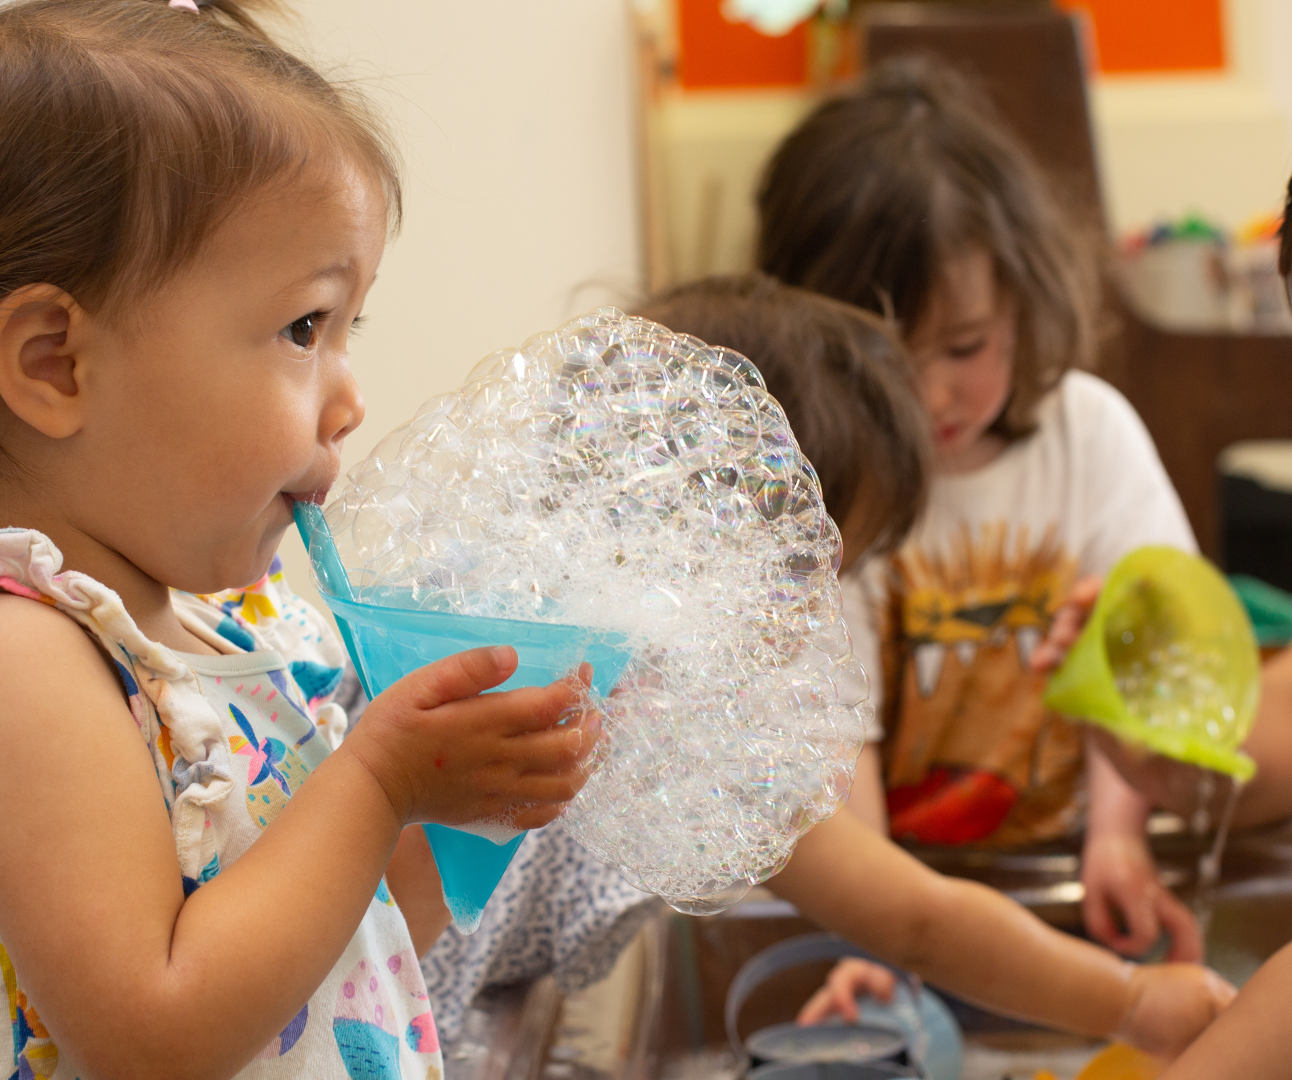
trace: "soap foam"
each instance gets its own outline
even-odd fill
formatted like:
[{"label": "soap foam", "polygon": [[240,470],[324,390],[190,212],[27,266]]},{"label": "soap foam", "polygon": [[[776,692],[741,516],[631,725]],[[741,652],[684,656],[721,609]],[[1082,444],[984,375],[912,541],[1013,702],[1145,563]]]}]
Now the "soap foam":
[{"label": "soap foam", "polygon": [[568,829],[596,858],[620,868],[629,881],[688,911],[719,910],[782,868],[802,833],[837,810],[847,796],[869,716],[866,675],[852,656],[836,575],[840,534],[825,512],[819,482],[757,370],[744,357],[606,308],[481,361],[460,390],[431,400],[380,443],[325,512],[357,600],[461,614],[578,625],[624,636],[634,654],[613,692],[596,700],[607,735],[594,756],[595,771],[564,815]]}]

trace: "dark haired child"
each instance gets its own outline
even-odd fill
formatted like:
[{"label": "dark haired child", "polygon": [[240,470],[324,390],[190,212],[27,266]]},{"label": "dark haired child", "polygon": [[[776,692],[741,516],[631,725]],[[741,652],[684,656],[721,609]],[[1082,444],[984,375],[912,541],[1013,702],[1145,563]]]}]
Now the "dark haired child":
[{"label": "dark haired child", "polygon": [[1130,955],[1144,953],[1166,929],[1174,958],[1199,959],[1201,944],[1192,915],[1161,885],[1144,835],[1148,806],[1070,722],[1044,711],[1033,655],[1064,599],[1139,545],[1154,543],[1196,549],[1190,527],[1145,428],[1127,402],[1109,385],[1077,369],[1094,359],[1096,276],[1091,254],[1024,152],[967,82],[921,61],[901,61],[873,70],[858,92],[824,103],[783,142],[770,162],[759,193],[759,266],[778,279],[895,317],[912,357],[914,375],[933,441],[934,462],[927,511],[899,553],[849,580],[854,640],[879,639],[883,677],[872,679],[887,732],[882,750],[889,826],[896,839],[929,845],[1028,845],[1067,836],[1086,825],[1083,872],[1086,926],[1095,937]]},{"label": "dark haired child", "polygon": [[[1166,1057],[1178,1053],[1233,993],[1211,973],[1189,964],[1139,969],[1096,947],[1052,930],[1018,905],[981,885],[938,876],[849,813],[840,813],[805,836],[784,871],[767,884],[802,912],[894,963],[973,1000],[1043,1023],[1103,1037],[1118,1035]],[[807,459],[817,462],[828,511],[842,524],[844,565],[897,547],[921,505],[928,443],[900,342],[883,321],[848,305],[752,275],[702,280],[646,302],[638,314],[750,357],[784,408]],[[650,908],[650,899],[626,885],[616,870],[594,863],[556,823],[527,839],[496,891],[478,931],[468,938],[449,928],[423,960],[431,998],[450,1038],[478,988],[553,972],[568,989],[586,984],[605,972]],[[848,971],[850,988],[891,993],[891,975],[866,964]]]},{"label": "dark haired child", "polygon": [[396,885],[392,851],[426,846],[416,822],[462,823],[508,812],[522,828],[550,822],[583,782],[578,759],[595,745],[596,723],[556,726],[575,696],[572,684],[486,695],[516,668],[512,648],[478,649],[416,671],[378,697],[342,745],[327,699],[341,652],[321,617],[285,591],[269,570],[297,500],[320,501],[336,476],[342,442],[364,414],[346,359],[347,341],[399,212],[399,185],[391,155],[363,105],[264,38],[234,0],[20,0],[0,7],[0,530],[0,965],[12,1034],[0,1051],[0,1076],[29,1078],[440,1077],[444,1067],[417,957],[432,937],[411,933],[395,896],[437,891],[433,867]]}]

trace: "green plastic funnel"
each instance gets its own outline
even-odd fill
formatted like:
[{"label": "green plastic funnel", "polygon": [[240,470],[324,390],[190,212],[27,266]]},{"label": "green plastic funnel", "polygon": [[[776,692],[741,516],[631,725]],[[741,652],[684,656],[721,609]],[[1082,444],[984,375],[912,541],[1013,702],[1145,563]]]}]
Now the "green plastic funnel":
[{"label": "green plastic funnel", "polygon": [[1259,656],[1251,624],[1242,604],[1223,576],[1204,559],[1167,547],[1144,547],[1131,552],[1114,567],[1080,637],[1047,685],[1042,702],[1053,711],[1101,725],[1120,738],[1181,761],[1215,770],[1245,782],[1256,771],[1253,761],[1239,750],[1249,732],[1259,697]]}]

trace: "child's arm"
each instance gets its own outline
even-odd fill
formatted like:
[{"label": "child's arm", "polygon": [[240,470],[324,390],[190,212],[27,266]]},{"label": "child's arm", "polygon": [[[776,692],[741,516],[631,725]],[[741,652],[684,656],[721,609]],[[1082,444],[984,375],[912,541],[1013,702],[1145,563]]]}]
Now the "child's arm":
[{"label": "child's arm", "polygon": [[938,875],[846,813],[837,815],[805,836],[784,871],[767,884],[811,918],[851,939],[889,963],[914,971],[936,985],[997,1010],[1048,1025],[1098,1037],[1120,1036],[1151,1052],[1174,1056],[1202,1031],[1232,996],[1232,988],[1206,969],[1189,965],[1136,967],[1095,946],[1052,929],[998,892],[979,884]]},{"label": "child's arm", "polygon": [[1287,1004],[1292,998],[1292,945],[1288,945],[1268,960],[1246,984],[1233,1003],[1158,1080],[1216,1080],[1223,1077],[1249,1077],[1264,1080],[1285,1080],[1292,1077],[1292,1029],[1287,1022]]},{"label": "child's arm", "polygon": [[385,873],[386,883],[406,921],[416,954],[420,958],[428,951],[451,922],[451,915],[443,900],[442,883],[425,834],[420,825],[410,825],[403,828]]},{"label": "child's arm", "polygon": [[568,685],[472,697],[506,679],[516,664],[513,650],[476,650],[414,672],[374,702],[345,744],[322,763],[250,849],[185,900],[171,828],[151,760],[110,665],[89,638],[67,618],[31,600],[0,597],[5,642],[0,664],[0,934],[29,997],[64,1053],[96,1077],[228,1077],[244,1065],[291,1021],[334,965],[364,914],[406,822],[433,819],[452,824],[493,815],[521,802],[535,804],[516,815],[517,826],[534,827],[552,819],[582,783],[576,760],[596,741],[580,730],[550,729],[573,696]]},{"label": "child's arm", "polygon": [[875,745],[867,743],[859,756],[854,782],[846,805],[847,810],[868,826],[882,835],[888,834],[888,821],[879,752]]},{"label": "child's arm", "polygon": [[1204,957],[1200,929],[1188,908],[1160,883],[1155,862],[1147,842],[1146,826],[1150,802],[1128,785],[1094,743],[1087,740],[1087,766],[1089,789],[1089,813],[1082,862],[1082,879],[1085,889],[1083,912],[1086,927],[1095,939],[1125,955],[1138,956],[1148,952],[1164,929],[1171,940],[1169,961],[1198,962]]}]

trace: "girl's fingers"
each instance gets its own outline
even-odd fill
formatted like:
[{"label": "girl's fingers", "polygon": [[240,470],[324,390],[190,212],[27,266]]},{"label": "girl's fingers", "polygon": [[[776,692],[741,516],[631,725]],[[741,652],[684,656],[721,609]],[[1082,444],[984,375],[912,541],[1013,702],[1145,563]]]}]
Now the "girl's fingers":
[{"label": "girl's fingers", "polygon": [[1087,894],[1083,907],[1084,922],[1087,930],[1094,939],[1111,948],[1116,948],[1119,940],[1119,932],[1110,912],[1105,896],[1092,891]]},{"label": "girl's fingers", "polygon": [[455,725],[474,736],[488,738],[520,736],[553,728],[574,699],[571,689],[564,682],[541,688],[525,688],[479,695],[450,703],[443,715],[446,719],[451,716]]},{"label": "girl's fingers", "polygon": [[555,820],[560,814],[562,806],[553,804],[547,804],[539,806],[528,806],[516,810],[510,818],[516,827],[522,829],[534,829],[541,828]]},{"label": "girl's fingers", "polygon": [[833,989],[828,986],[820,989],[811,997],[798,1014],[797,1021],[800,1025],[810,1025],[819,1023],[837,1014],[839,1010],[836,1003]]},{"label": "girl's fingers", "polygon": [[492,648],[480,648],[457,654],[418,669],[403,678],[390,689],[397,694],[410,693],[418,710],[433,710],[447,703],[474,697],[504,682],[516,670],[517,658],[515,650],[508,646]]},{"label": "girl's fingers", "polygon": [[857,974],[852,980],[849,988],[854,999],[862,991],[884,1003],[888,1003],[892,1001],[896,985],[896,976],[889,969],[873,964],[866,964],[866,970]]},{"label": "girl's fingers", "polygon": [[566,803],[574,797],[586,782],[586,777],[581,770],[573,769],[565,773],[549,774],[527,774],[521,777],[513,787],[512,795],[516,802],[541,804],[558,803]]},{"label": "girl's fingers", "polygon": [[1122,907],[1128,932],[1121,950],[1125,955],[1136,956],[1143,955],[1155,944],[1161,933],[1161,928],[1151,895],[1118,897]]},{"label": "girl's fingers", "polygon": [[1167,958],[1168,962],[1186,962],[1201,963],[1204,957],[1204,947],[1199,926],[1191,910],[1163,886],[1157,899],[1156,914],[1171,943]]},{"label": "girl's fingers", "polygon": [[522,735],[509,740],[506,749],[510,758],[522,773],[553,773],[571,769],[590,752],[595,745],[598,732],[575,726]]}]

